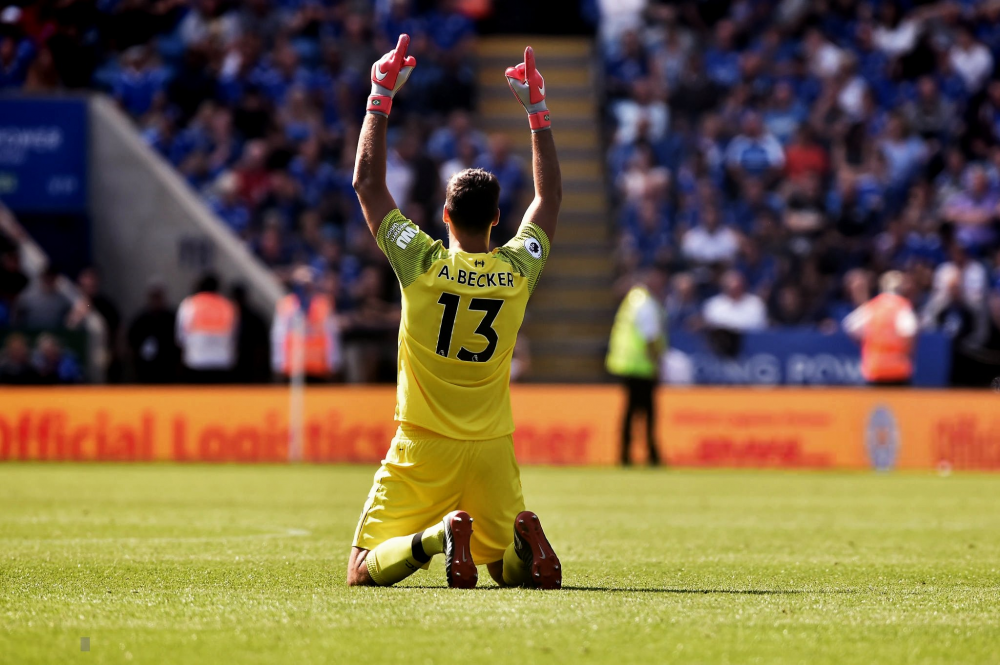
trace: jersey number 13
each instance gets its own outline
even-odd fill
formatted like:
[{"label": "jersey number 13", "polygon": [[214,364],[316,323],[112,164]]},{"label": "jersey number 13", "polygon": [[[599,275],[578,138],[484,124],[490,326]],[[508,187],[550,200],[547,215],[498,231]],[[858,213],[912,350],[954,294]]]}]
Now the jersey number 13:
[{"label": "jersey number 13", "polygon": [[[480,351],[471,351],[463,346],[458,351],[457,358],[462,361],[471,362],[488,362],[495,353],[499,341],[497,333],[492,327],[505,301],[498,299],[472,298],[468,308],[471,311],[481,311],[485,313],[474,333],[486,339],[487,347]],[[443,292],[438,301],[444,308],[437,343],[436,353],[447,358],[450,354],[452,338],[461,298],[458,294]]]}]

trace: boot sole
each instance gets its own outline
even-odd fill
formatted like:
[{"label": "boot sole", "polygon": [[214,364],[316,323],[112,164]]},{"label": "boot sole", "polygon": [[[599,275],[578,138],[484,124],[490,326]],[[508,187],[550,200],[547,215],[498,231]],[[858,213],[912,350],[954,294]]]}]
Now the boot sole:
[{"label": "boot sole", "polygon": [[529,569],[530,583],[534,588],[547,590],[560,589],[562,582],[562,573],[560,561],[546,538],[537,515],[529,511],[524,511],[517,516],[514,527],[521,539],[527,543],[532,554],[532,561]]}]

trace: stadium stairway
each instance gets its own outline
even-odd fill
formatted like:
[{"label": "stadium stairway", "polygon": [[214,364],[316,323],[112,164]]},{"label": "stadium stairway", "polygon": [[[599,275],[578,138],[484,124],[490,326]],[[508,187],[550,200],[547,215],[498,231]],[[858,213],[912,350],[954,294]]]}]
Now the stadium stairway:
[{"label": "stadium stairway", "polygon": [[483,132],[508,134],[513,140],[513,148],[530,169],[530,145],[526,139],[526,120],[523,109],[513,99],[502,73],[506,67],[521,61],[525,44],[532,44],[546,82],[548,106],[553,115],[553,123],[562,172],[564,193],[556,245],[528,310],[523,330],[531,345],[532,361],[531,382],[596,382],[605,380],[603,359],[616,303],[612,294],[613,264],[599,129],[599,101],[593,74],[593,42],[586,38],[503,36],[480,39],[477,47],[478,81],[480,87],[479,124]]}]

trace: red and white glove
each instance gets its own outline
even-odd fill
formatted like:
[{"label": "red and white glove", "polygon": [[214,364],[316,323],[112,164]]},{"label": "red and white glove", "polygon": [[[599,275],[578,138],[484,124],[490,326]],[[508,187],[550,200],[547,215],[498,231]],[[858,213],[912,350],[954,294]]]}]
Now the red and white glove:
[{"label": "red and white glove", "polygon": [[367,112],[388,116],[390,112],[393,98],[409,77],[416,65],[415,57],[406,55],[410,40],[409,34],[401,34],[395,48],[384,55],[372,65],[371,74],[372,89],[367,102]]},{"label": "red and white glove", "polygon": [[511,90],[525,109],[528,115],[530,128],[533,133],[551,128],[550,115],[545,102],[545,86],[544,79],[535,67],[533,50],[529,45],[524,51],[524,61],[516,66],[507,68],[505,75]]}]

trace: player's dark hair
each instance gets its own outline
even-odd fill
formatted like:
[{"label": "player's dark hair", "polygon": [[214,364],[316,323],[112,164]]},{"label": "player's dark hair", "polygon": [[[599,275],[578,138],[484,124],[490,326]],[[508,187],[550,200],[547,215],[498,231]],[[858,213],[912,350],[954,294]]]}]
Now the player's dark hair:
[{"label": "player's dark hair", "polygon": [[497,215],[500,191],[500,185],[495,175],[482,169],[474,168],[461,171],[453,176],[447,185],[446,192],[445,206],[452,223],[461,230],[476,232],[487,230]]}]

